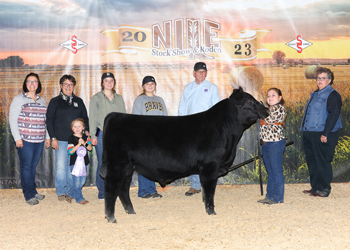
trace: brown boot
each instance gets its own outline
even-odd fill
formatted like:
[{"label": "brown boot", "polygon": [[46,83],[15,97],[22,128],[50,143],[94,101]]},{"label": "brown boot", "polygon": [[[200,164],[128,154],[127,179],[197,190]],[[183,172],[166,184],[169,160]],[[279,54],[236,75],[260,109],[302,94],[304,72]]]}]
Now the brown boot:
[{"label": "brown boot", "polygon": [[191,196],[197,193],[200,193],[201,191],[202,190],[197,190],[191,187],[192,188],[188,189],[190,190],[185,193],[186,196]]}]

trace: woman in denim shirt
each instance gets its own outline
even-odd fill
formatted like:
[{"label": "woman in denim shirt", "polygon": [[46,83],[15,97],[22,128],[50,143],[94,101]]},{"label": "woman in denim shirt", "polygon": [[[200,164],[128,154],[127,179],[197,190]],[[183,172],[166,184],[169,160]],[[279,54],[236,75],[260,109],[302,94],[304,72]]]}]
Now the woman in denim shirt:
[{"label": "woman in denim shirt", "polygon": [[339,132],[342,127],[340,114],[342,103],[340,94],[332,88],[334,77],[333,72],[327,68],[320,67],[316,71],[316,79],[318,90],[312,93],[311,96],[306,105],[301,127],[301,131],[303,131],[303,141],[307,164],[309,170],[311,189],[302,191],[306,194],[318,197],[328,197],[331,191],[331,182],[333,177],[333,173],[331,163],[333,159],[339,136]]}]

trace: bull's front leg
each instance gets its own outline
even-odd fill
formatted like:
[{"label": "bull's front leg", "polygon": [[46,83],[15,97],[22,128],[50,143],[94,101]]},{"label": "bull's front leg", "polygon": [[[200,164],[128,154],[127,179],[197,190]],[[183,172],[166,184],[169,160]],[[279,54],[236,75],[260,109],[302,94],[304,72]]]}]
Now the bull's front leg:
[{"label": "bull's front leg", "polygon": [[202,184],[202,186],[204,194],[203,196],[205,205],[206,213],[207,211],[208,215],[216,215],[216,213],[214,210],[214,197],[216,185],[216,181],[214,181],[204,184]]},{"label": "bull's front leg", "polygon": [[206,212],[210,215],[216,215],[216,213],[214,209],[214,196],[217,182],[217,178],[213,179],[212,176],[215,176],[215,174],[211,172],[212,173],[207,173],[203,172],[200,176],[201,178],[201,182],[203,191],[203,195],[202,197],[205,204],[205,206]]}]

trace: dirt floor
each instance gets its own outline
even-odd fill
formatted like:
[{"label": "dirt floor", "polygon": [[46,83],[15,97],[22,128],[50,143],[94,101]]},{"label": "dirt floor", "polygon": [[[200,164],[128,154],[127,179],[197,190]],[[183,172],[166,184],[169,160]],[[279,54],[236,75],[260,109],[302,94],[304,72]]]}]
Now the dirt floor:
[{"label": "dirt floor", "polygon": [[306,184],[292,184],[285,187],[285,204],[264,205],[257,202],[260,197],[260,185],[217,186],[215,200],[216,215],[210,216],[206,214],[200,195],[189,197],[184,195],[188,187],[172,187],[158,190],[164,198],[144,200],[137,198],[137,188],[131,188],[131,198],[137,215],[125,214],[119,199],[116,204],[116,212],[117,224],[109,223],[104,219],[104,202],[97,199],[96,187],[83,189],[83,194],[90,203],[84,206],[76,203],[69,204],[65,201],[58,201],[54,189],[42,189],[38,191],[47,196],[39,205],[31,206],[25,203],[21,190],[0,190],[0,249],[279,249],[350,249],[350,183],[332,184],[332,192],[329,198],[312,197],[301,192],[310,186]]}]

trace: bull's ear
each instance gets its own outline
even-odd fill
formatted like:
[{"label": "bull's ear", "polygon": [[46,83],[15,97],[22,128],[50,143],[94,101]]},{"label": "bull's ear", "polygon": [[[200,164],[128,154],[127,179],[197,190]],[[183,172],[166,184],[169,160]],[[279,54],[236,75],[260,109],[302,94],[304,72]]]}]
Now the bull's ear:
[{"label": "bull's ear", "polygon": [[234,98],[237,94],[244,92],[243,91],[242,87],[237,88],[239,89],[234,89],[232,94],[231,94],[230,98]]}]

